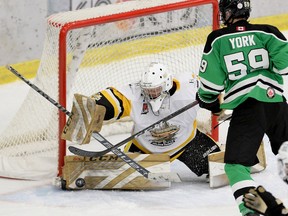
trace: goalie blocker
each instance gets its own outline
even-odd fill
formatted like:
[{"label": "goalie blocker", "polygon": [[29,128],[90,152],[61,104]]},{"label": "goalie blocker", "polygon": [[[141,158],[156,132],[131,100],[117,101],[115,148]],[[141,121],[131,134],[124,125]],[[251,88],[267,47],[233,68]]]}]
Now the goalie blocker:
[{"label": "goalie blocker", "polygon": [[61,135],[61,138],[75,143],[82,144],[87,144],[90,142],[91,136],[93,132],[98,132],[101,130],[106,111],[106,109],[104,106],[98,105],[96,103],[92,98],[82,95],[78,94],[74,94],[73,103],[71,114],[68,119]]}]

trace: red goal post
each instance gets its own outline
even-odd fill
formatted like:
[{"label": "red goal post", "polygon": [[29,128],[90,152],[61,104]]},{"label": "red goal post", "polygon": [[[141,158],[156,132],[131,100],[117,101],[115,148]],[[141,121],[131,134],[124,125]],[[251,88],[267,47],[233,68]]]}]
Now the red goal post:
[{"label": "red goal post", "polygon": [[[197,75],[206,38],[213,29],[219,28],[218,15],[218,0],[137,0],[85,9],[54,14],[47,19],[47,26],[45,42],[40,64],[34,84],[69,110],[71,109],[73,94],[78,93],[86,95],[91,95],[109,86],[115,87],[138,81],[142,72],[151,61],[158,61],[168,66],[172,73],[179,73],[186,72]],[[0,167],[0,176],[27,179],[42,179],[62,174],[62,169],[66,152],[66,142],[59,137],[66,122],[66,116],[34,91],[30,90],[17,114],[0,137],[0,155],[2,163]],[[218,129],[210,130],[217,123],[215,118],[211,118],[210,113],[208,119],[202,121],[208,124],[209,130],[214,139],[218,140]],[[116,131],[113,124],[106,124],[101,132],[104,136]],[[120,123],[121,131],[126,127],[126,123]]]}]

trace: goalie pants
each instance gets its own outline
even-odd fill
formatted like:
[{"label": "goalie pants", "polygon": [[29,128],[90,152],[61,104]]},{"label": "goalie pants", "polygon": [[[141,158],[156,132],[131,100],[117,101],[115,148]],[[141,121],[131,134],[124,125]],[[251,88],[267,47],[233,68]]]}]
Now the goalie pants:
[{"label": "goalie pants", "polygon": [[247,100],[237,107],[233,112],[228,131],[227,138],[224,161],[225,163],[234,164],[240,164],[244,166],[252,166],[259,162],[256,155],[265,133],[268,136],[273,153],[276,155],[282,143],[288,140],[288,106],[286,102],[269,103],[261,102],[251,98]]},{"label": "goalie pants", "polygon": [[[209,173],[208,166],[208,155],[211,153],[220,151],[219,147],[213,139],[207,135],[197,130],[194,139],[185,146],[185,147],[173,155],[171,155],[172,160],[177,154],[178,158],[174,159],[177,159],[184,163],[188,168],[198,176]],[[146,153],[142,151],[141,151],[133,142],[128,150],[128,152],[135,152]],[[182,154],[181,153],[179,157],[179,153],[180,152],[183,151]]]}]

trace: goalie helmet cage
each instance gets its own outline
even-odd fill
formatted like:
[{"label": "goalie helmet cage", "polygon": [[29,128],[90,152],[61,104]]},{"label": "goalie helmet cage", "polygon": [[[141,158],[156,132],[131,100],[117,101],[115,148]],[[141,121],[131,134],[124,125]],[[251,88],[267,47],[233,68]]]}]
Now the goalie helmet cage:
[{"label": "goalie helmet cage", "polygon": [[[197,75],[204,46],[208,34],[214,29],[219,28],[218,15],[218,0],[139,0],[137,1],[127,1],[119,3],[74,11],[65,12],[52,15],[47,19],[47,26],[45,42],[40,64],[34,84],[69,110],[71,109],[73,94],[78,93],[86,95],[91,95],[109,86],[118,87],[129,83],[138,82],[141,74],[153,60],[167,65],[173,74],[186,72]],[[9,126],[2,133],[0,139],[0,176],[24,179],[41,179],[61,175],[66,153],[66,142],[60,139],[60,134],[66,122],[66,115],[57,109],[31,89]],[[217,124],[215,117],[211,118],[210,113],[203,110],[197,119],[206,123],[203,129],[211,133],[214,139],[218,140],[218,129],[210,131],[213,126]],[[126,128],[131,129],[129,121],[105,125],[100,133],[105,136],[122,131]]]}]

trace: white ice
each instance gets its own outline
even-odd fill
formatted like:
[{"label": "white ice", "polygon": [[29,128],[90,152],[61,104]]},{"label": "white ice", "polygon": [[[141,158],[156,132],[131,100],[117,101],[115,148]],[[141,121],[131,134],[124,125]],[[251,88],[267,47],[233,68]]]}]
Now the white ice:
[{"label": "white ice", "polygon": [[[240,216],[229,185],[215,189],[211,189],[205,179],[205,176],[201,177],[197,177],[193,174],[180,162],[177,161],[172,164],[172,171],[178,172],[184,181],[181,183],[172,183],[171,188],[159,191],[106,191],[96,190],[64,191],[52,185],[52,179],[48,179],[44,181],[29,181],[0,178],[0,215],[7,216],[29,216],[33,215],[44,216],[61,216],[65,215],[72,216],[76,215],[91,216],[114,216],[118,215],[129,216],[160,216],[158,215],[168,216]],[[0,86],[0,134],[7,125],[17,110],[18,110],[30,87],[24,83],[20,81],[14,83]],[[263,171],[252,175],[255,181],[263,185],[277,197],[283,200],[288,207],[288,186],[278,177],[276,159],[271,152],[267,138],[265,136],[265,149],[268,167]],[[227,125],[223,124],[220,131],[221,136],[220,139],[225,139]],[[108,138],[113,142],[119,142],[125,137],[121,136],[115,136]]]}]

